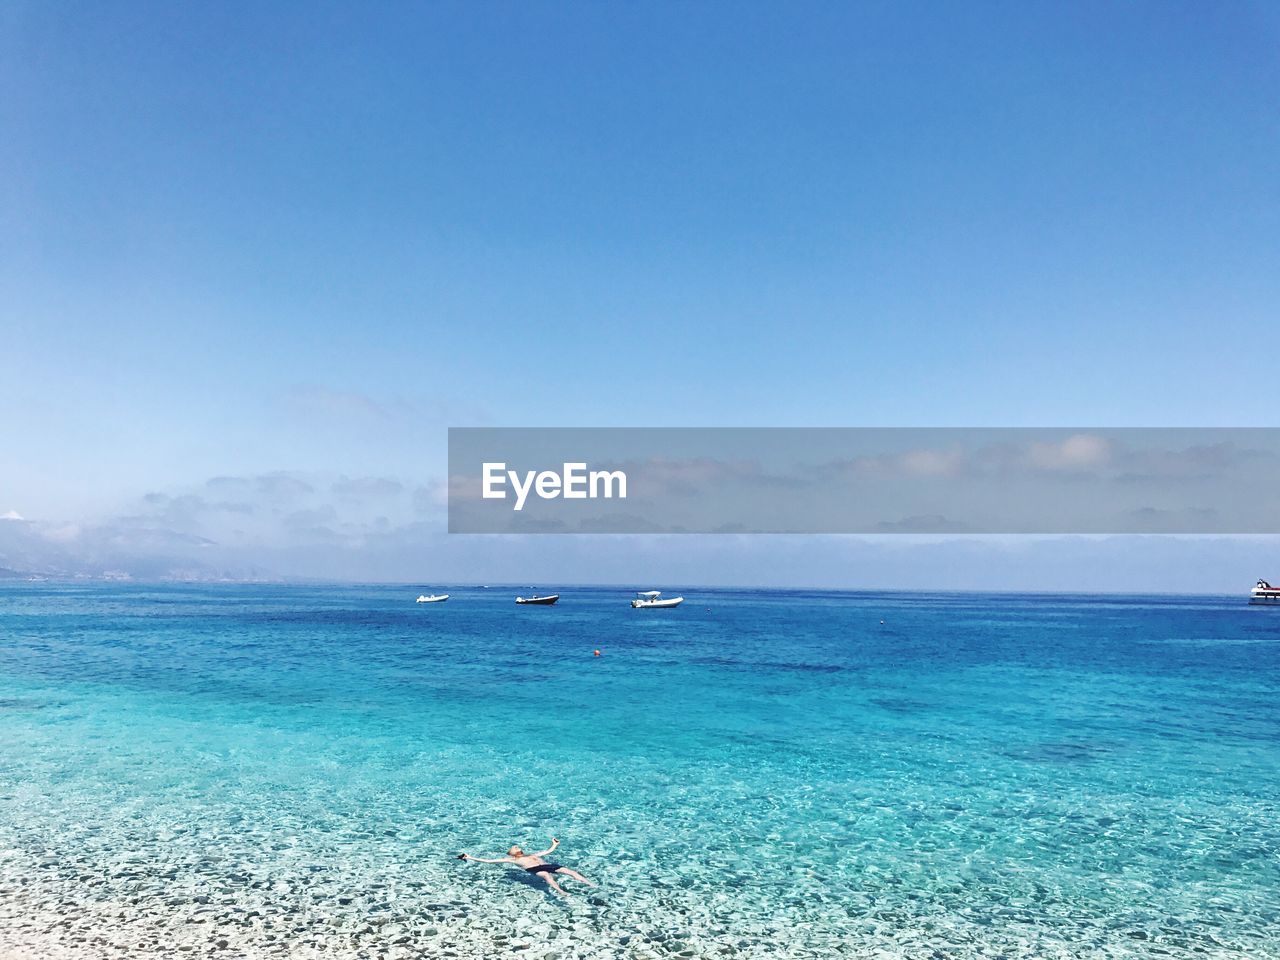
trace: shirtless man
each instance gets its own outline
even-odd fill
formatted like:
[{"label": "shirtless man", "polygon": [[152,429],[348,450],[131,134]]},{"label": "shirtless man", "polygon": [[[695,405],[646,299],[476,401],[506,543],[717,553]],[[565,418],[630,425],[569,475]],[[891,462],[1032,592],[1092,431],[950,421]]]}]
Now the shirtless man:
[{"label": "shirtless man", "polygon": [[562,896],[570,896],[554,878],[553,874],[565,875],[590,886],[596,886],[578,872],[557,863],[545,861],[542,856],[553,853],[559,844],[558,838],[553,838],[548,849],[535,853],[525,853],[520,846],[511,846],[506,857],[491,859],[474,857],[464,853],[460,855],[459,859],[483,863],[513,863],[523,868],[528,872],[544,879],[556,893]]}]

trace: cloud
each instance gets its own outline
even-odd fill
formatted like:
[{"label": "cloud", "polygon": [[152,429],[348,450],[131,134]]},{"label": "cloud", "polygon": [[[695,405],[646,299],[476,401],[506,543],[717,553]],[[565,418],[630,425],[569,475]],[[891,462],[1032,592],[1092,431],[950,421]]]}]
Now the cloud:
[{"label": "cloud", "polygon": [[758,461],[751,459],[721,459],[710,457],[671,458],[655,457],[642,460],[607,462],[592,469],[621,470],[635,480],[635,489],[629,491],[629,499],[640,497],[686,496],[690,497],[703,496],[710,490],[722,489],[729,484],[768,489],[784,489],[802,486],[805,481],[793,473],[769,471]]},{"label": "cloud", "polygon": [[233,495],[246,496],[254,494],[275,499],[290,499],[312,493],[314,489],[311,484],[297,474],[281,471],[246,476],[216,476],[206,481],[204,487],[211,490]]},{"label": "cloud", "polygon": [[958,450],[934,450],[922,449],[910,451],[897,457],[898,468],[901,472],[913,476],[944,477],[956,475],[963,464],[963,456]]},{"label": "cloud", "polygon": [[411,498],[414,511],[420,515],[439,514],[448,506],[449,486],[445,481],[433,480],[418,486],[413,490]]},{"label": "cloud", "polygon": [[1057,442],[1032,442],[1027,452],[1027,464],[1036,470],[1073,472],[1093,470],[1106,465],[1112,459],[1113,443],[1102,437],[1086,434],[1077,434]]},{"label": "cloud", "polygon": [[854,479],[921,479],[1076,473],[1104,466],[1111,457],[1111,442],[1103,438],[1086,434],[1077,434],[1058,441],[1034,441],[1024,444],[1009,442],[992,443],[968,448],[956,445],[941,448],[921,447],[899,452],[863,455],[830,462],[819,468],[823,475],[838,474]]},{"label": "cloud", "polygon": [[0,515],[0,520],[19,521],[23,521],[24,519],[16,510],[10,510]]},{"label": "cloud", "polygon": [[161,492],[150,492],[142,497],[142,509],[137,513],[120,517],[117,522],[143,528],[153,528],[164,526],[185,530],[190,530],[209,520],[211,516],[219,514],[252,515],[255,510],[254,503],[244,500],[210,500],[199,494],[189,493],[174,496]]},{"label": "cloud", "polygon": [[307,482],[287,473],[272,473],[256,476],[255,481],[255,487],[260,494],[279,499],[290,499],[312,493],[315,489]]},{"label": "cloud", "polygon": [[46,526],[41,531],[42,537],[52,543],[73,543],[81,534],[83,529],[80,524],[72,523],[60,523]]},{"label": "cloud", "polygon": [[952,477],[962,472],[966,466],[966,454],[959,448],[936,449],[932,448],[916,448],[901,452],[859,455],[822,463],[807,473],[813,482],[824,485],[834,480],[862,481],[900,477],[909,478]]},{"label": "cloud", "polygon": [[50,574],[99,576],[108,571],[123,571],[138,576],[260,577],[268,567],[264,559],[286,555],[285,572],[310,569],[306,559],[292,552],[319,549],[356,554],[367,549],[368,544],[421,521],[418,509],[400,481],[383,477],[350,477],[278,471],[241,476],[219,475],[187,489],[148,491],[119,514],[93,523],[9,524],[24,529],[24,537],[7,537],[11,551],[0,550],[0,566]]},{"label": "cloud", "polygon": [[360,500],[393,497],[403,492],[404,488],[403,484],[393,479],[380,477],[369,477],[349,478],[344,476],[332,484],[330,489],[333,494],[340,497]]},{"label": "cloud", "polygon": [[[479,503],[483,498],[483,491],[482,482],[475,476],[456,474],[449,477],[447,484],[447,503],[460,504],[470,502]],[[425,494],[422,502],[425,502]]]},{"label": "cloud", "polygon": [[1163,483],[1169,481],[1190,481],[1213,480],[1229,474],[1256,467],[1266,466],[1275,459],[1275,454],[1270,451],[1242,447],[1230,440],[1213,444],[1195,444],[1179,449],[1164,449],[1124,451],[1118,459],[1116,481],[1122,483]]},{"label": "cloud", "polygon": [[[0,575],[94,576],[127,575],[137,579],[252,579],[313,578],[355,581],[551,584],[604,583],[695,589],[700,583],[858,589],[1011,590],[1178,592],[1233,592],[1240,596],[1261,576],[1271,576],[1280,537],[941,537],[927,538],[899,532],[878,537],[818,536],[533,536],[449,537],[438,519],[427,523],[413,517],[411,497],[404,497],[404,513],[372,512],[327,498],[335,478],[310,477],[312,492],[291,510],[259,509],[246,518],[242,537],[230,535],[238,515],[217,509],[201,515],[198,529],[183,531],[164,526],[163,510],[190,495],[180,490],[140,500],[129,515],[96,523],[0,522]],[[421,483],[428,498],[444,488],[441,481]],[[1164,520],[1155,506],[1145,516],[1156,530]],[[921,518],[907,516],[896,522],[901,530],[917,525]],[[930,527],[946,518],[924,517]]]},{"label": "cloud", "polygon": [[331,505],[325,505],[318,508],[302,509],[286,514],[282,519],[282,523],[287,527],[303,530],[334,522],[338,517],[336,509]]},{"label": "cloud", "polygon": [[1106,477],[1118,482],[1160,482],[1166,480],[1214,479],[1276,459],[1271,451],[1244,448],[1232,441],[1176,447],[1139,447],[1121,440],[1090,433],[1076,433],[1061,439],[1020,441],[1010,440],[965,447],[918,448],[904,452],[857,456],[820,465],[817,476],[842,476],[854,479],[951,477],[958,478],[1059,478]]}]

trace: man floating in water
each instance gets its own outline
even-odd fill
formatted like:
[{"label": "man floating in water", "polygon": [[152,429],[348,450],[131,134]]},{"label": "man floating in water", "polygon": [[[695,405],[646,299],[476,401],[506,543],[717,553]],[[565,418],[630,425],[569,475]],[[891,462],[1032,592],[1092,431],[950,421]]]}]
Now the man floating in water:
[{"label": "man floating in water", "polygon": [[558,838],[553,838],[548,849],[535,853],[525,853],[520,846],[511,846],[506,857],[491,859],[473,857],[465,853],[459,855],[459,859],[483,863],[513,863],[523,868],[529,873],[540,877],[545,880],[556,893],[562,896],[570,896],[554,878],[552,874],[561,874],[572,878],[589,886],[596,886],[576,871],[557,863],[545,861],[542,857],[555,851],[559,844]]}]

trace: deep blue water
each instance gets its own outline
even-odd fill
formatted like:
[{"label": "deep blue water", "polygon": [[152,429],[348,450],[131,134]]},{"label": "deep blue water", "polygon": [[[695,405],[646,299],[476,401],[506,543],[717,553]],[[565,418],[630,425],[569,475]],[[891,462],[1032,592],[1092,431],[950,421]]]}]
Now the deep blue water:
[{"label": "deep blue water", "polygon": [[[321,952],[401,940],[401,948],[477,955],[530,942],[526,955],[595,956],[847,955],[968,956],[1280,956],[1280,608],[1248,607],[1241,598],[1149,598],[688,590],[678,610],[632,611],[624,589],[564,588],[557,607],[516,607],[518,588],[450,589],[450,602],[420,606],[406,587],[2,584],[0,592],[0,902],[33,915],[82,903],[85,929],[106,929],[122,904],[124,934],[160,945],[225,937],[249,954],[277,949],[273,924],[303,924]],[[601,884],[561,903],[516,871],[454,861],[457,851],[494,856],[514,842],[538,850],[552,834],[564,840],[557,857]]]}]

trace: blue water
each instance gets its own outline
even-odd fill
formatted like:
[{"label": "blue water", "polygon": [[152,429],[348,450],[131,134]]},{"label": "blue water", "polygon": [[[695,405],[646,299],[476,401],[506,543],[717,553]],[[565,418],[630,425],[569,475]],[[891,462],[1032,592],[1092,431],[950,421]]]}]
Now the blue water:
[{"label": "blue water", "polygon": [[[414,605],[414,589],[25,583],[0,585],[0,948],[164,957],[183,946],[247,956],[490,956],[512,950],[543,957],[899,956],[941,958],[1049,956],[1280,957],[1280,608],[1249,607],[1239,598],[1152,598],[691,591],[679,610],[632,611],[625,591],[566,587],[557,607],[516,607],[513,589],[455,589],[447,604]],[[539,850],[553,834],[564,842],[556,857],[600,884],[561,902],[517,870],[455,861],[457,851],[495,857],[513,842]]]}]

